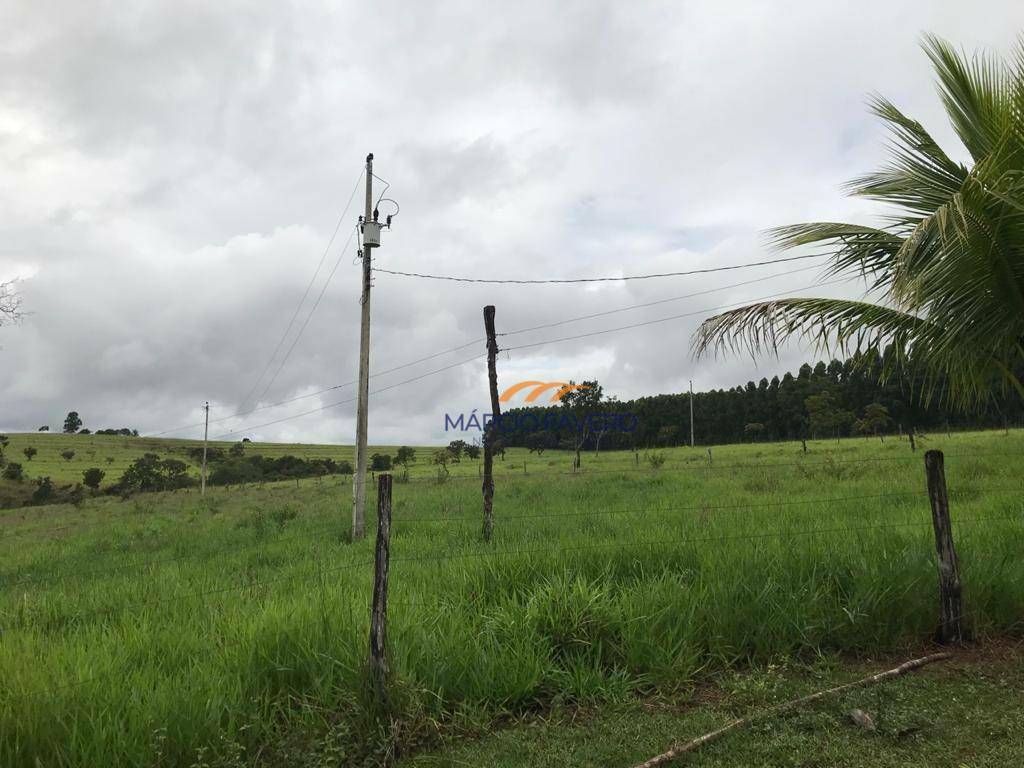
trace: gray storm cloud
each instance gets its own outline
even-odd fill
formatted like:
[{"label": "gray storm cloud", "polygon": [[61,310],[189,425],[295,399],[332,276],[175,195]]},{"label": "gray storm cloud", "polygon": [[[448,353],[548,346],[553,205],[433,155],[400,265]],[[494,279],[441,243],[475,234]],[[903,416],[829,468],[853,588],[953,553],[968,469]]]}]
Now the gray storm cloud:
[{"label": "gray storm cloud", "polygon": [[[1009,2],[917,3],[514,3],[377,3],[371,10],[356,4],[6,2],[0,17],[0,279],[22,277],[25,323],[0,329],[0,430],[58,426],[67,410],[80,410],[90,427],[130,425],[151,433],[194,423],[206,399],[221,417],[236,412],[260,375],[316,268],[368,150],[402,210],[376,257],[384,268],[475,277],[571,277],[673,271],[758,260],[768,256],[756,233],[764,227],[808,219],[871,219],[873,207],[841,196],[840,183],[884,161],[884,140],[863,106],[866,93],[880,91],[927,125],[955,156],[962,154],[944,121],[918,41],[922,31],[936,32],[967,48],[1007,50],[1024,22],[1024,6]],[[603,286],[488,286],[427,282],[380,274],[375,281],[372,367],[380,371],[481,337],[481,306],[495,303],[501,332],[776,275],[764,282],[518,336],[519,344],[711,308],[811,284],[816,274],[780,275],[793,265],[758,270]],[[619,397],[681,390],[690,378],[703,390],[792,369],[811,353],[792,347],[778,360],[692,360],[688,341],[700,315],[638,329],[511,352],[498,363],[507,379],[597,377]],[[353,265],[354,204],[297,321],[301,324],[336,262],[338,267],[294,351],[257,404],[268,405],[354,380],[358,331],[358,270]],[[483,364],[475,361],[373,396],[371,442],[435,442],[444,439],[442,414],[485,407]],[[354,433],[351,404],[259,427],[354,395],[351,386],[216,424],[218,428],[265,439],[350,442]],[[481,344],[375,378],[370,389],[385,388],[484,351]],[[821,289],[836,295],[858,290],[850,284]]]}]

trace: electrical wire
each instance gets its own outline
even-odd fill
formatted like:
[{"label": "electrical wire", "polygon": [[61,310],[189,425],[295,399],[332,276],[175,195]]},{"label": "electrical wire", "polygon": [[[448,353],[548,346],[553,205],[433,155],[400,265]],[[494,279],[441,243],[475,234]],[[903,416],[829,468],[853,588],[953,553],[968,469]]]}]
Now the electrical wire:
[{"label": "electrical wire", "polygon": [[[358,384],[357,379],[335,385],[312,392],[250,409],[243,412],[209,420],[211,424],[240,418],[250,414],[278,407]],[[482,344],[486,339],[479,338],[393,367],[385,370],[371,373],[370,378],[380,377],[466,348],[478,344]],[[139,437],[157,437],[175,432],[202,427],[205,422],[198,422],[192,424],[141,436]]]},{"label": "electrical wire", "polygon": [[563,284],[617,282],[684,276],[712,273],[776,264],[811,258],[822,258],[830,255],[817,253],[734,265],[674,272],[626,276],[564,279],[499,279],[458,277],[391,270],[374,267],[373,271],[391,275],[452,282],[487,284]]},{"label": "electrical wire", "polygon": [[313,276],[309,282],[285,330],[274,349],[266,365],[248,393],[240,403],[240,409],[244,407],[258,387],[260,382],[269,370],[280,349],[291,330],[320,272],[352,203],[365,171],[361,171],[357,179],[343,211],[339,217],[335,227],[319,261]]},{"label": "electrical wire", "polygon": [[257,401],[265,397],[283,369],[306,329],[313,315],[324,297],[325,293],[338,269],[358,228],[357,224],[353,229],[332,269],[322,287],[318,296],[286,352],[273,376],[267,384]]},{"label": "electrical wire", "polygon": [[[352,397],[294,415],[285,417],[261,424],[250,426],[221,434],[212,438],[212,440],[219,440],[227,437],[273,425],[323,411],[353,402],[358,398]],[[472,357],[388,386],[373,390],[368,394],[378,394],[428,377],[484,358],[480,354]]]},{"label": "electrical wire", "polygon": [[576,335],[551,339],[505,348],[500,351],[508,352],[590,337],[647,326],[722,310],[743,306],[754,301],[761,301],[791,294],[793,290],[807,290],[847,282],[848,278],[843,278],[809,285],[798,289],[792,289],[738,302],[670,316]]},{"label": "electrical wire", "polygon": [[[712,288],[697,292],[631,305],[596,313],[568,318],[536,326],[528,327],[496,334],[500,336],[507,337],[581,321],[682,300],[721,291],[750,285],[815,269],[818,266],[810,266],[784,272],[773,275]],[[232,415],[211,419],[209,423],[217,423],[243,417],[253,413],[278,407],[357,384],[357,379],[269,404],[252,408]],[[481,337],[450,348],[433,353],[382,371],[371,373],[370,379],[398,371],[487,341]],[[203,421],[145,435],[141,437],[158,437],[176,432],[203,427]]]},{"label": "electrical wire", "polygon": [[755,284],[812,270],[819,269],[819,265],[812,265],[755,279],[712,288],[687,294],[637,304],[629,305],[615,309],[579,316],[496,334],[498,336],[512,336],[538,330],[542,330],[572,323],[606,316],[683,300],[731,289]]}]

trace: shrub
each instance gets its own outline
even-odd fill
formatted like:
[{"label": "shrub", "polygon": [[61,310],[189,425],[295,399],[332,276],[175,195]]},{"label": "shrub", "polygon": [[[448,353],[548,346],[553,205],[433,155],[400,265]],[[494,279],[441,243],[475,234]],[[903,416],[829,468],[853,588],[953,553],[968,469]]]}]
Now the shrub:
[{"label": "shrub", "polygon": [[667,457],[664,452],[655,451],[647,453],[645,457],[651,468],[656,470],[661,468],[665,464]]},{"label": "shrub", "polygon": [[385,454],[376,453],[371,456],[370,470],[375,471],[379,471],[383,472],[390,471],[392,467],[392,456]]},{"label": "shrub", "polygon": [[88,487],[94,490],[98,489],[102,481],[105,476],[105,472],[98,468],[89,468],[83,472],[83,483]]},{"label": "shrub", "polygon": [[74,458],[75,454],[75,450],[65,450],[60,454],[66,461],[70,461]]},{"label": "shrub", "polygon": [[287,522],[296,518],[298,513],[294,508],[288,507],[283,507],[285,508],[278,509],[271,513],[271,518],[277,526],[279,530],[283,530]]},{"label": "shrub", "polygon": [[[210,445],[207,449],[207,460],[208,464],[214,464],[223,461],[226,455],[224,449]],[[202,463],[203,453],[203,448],[200,446],[188,448],[187,453],[191,460],[198,464]]]},{"label": "shrub", "polygon": [[28,461],[32,461],[33,457],[37,455],[38,451],[35,447],[29,446],[23,449],[23,453],[26,457]]},{"label": "shrub", "polygon": [[169,490],[187,486],[193,482],[187,475],[187,466],[183,461],[172,459],[161,460],[156,454],[146,453],[140,458],[136,459],[124,473],[115,487],[124,497],[135,491],[143,492]]},{"label": "shrub", "polygon": [[4,468],[2,476],[6,479],[17,481],[21,481],[24,476],[22,465],[15,462],[11,462]]},{"label": "shrub", "polygon": [[50,478],[47,476],[38,479],[36,488],[32,495],[33,502],[38,503],[42,503],[51,499],[54,494],[54,488]]}]

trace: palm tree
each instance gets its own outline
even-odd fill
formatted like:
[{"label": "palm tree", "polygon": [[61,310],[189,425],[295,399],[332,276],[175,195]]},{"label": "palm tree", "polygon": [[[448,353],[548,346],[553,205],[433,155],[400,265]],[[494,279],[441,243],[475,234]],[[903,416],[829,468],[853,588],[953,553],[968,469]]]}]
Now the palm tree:
[{"label": "palm tree", "polygon": [[872,97],[869,107],[891,130],[891,161],[878,171],[848,183],[848,193],[888,203],[891,209],[882,227],[828,222],[797,224],[768,231],[769,242],[781,250],[814,244],[828,248],[827,274],[863,277],[876,300],[794,298],[756,303],[708,318],[694,334],[695,355],[745,349],[753,353],[776,351],[779,343],[791,337],[811,341],[819,348],[866,351],[862,359],[876,359],[886,346],[884,377],[901,368],[914,370],[925,399],[939,391],[949,403],[966,409],[990,398],[995,384],[1024,396],[1024,43],[1022,38],[1010,63],[990,55],[965,56],[935,37],[926,37],[923,46],[934,67],[944,108],[971,161],[969,167],[951,159],[921,126],[883,97]]}]

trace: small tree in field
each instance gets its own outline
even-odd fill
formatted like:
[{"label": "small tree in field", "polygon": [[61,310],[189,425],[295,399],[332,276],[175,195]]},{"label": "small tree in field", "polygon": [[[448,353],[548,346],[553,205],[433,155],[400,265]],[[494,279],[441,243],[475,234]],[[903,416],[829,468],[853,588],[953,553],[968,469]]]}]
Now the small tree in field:
[{"label": "small tree in field", "polygon": [[752,422],[746,424],[744,427],[744,434],[754,440],[760,438],[763,434],[765,430],[765,424],[758,422]]},{"label": "small tree in field", "polygon": [[75,455],[75,451],[70,449],[61,452],[61,456],[67,461],[71,461]]},{"label": "small tree in field", "polygon": [[83,474],[83,483],[92,490],[97,490],[99,487],[105,475],[105,472],[98,468],[88,468]]},{"label": "small tree in field", "polygon": [[526,435],[524,442],[530,453],[535,453],[539,456],[542,456],[543,452],[548,449],[554,447],[556,441],[555,437],[551,432],[545,431],[536,431]]},{"label": "small tree in field", "polygon": [[28,461],[30,461],[37,455],[38,451],[37,449],[31,446],[29,446],[23,449],[23,453]]},{"label": "small tree in field", "polygon": [[68,434],[75,434],[84,425],[77,411],[70,411],[65,419],[63,431]]},{"label": "small tree in field", "polygon": [[467,444],[463,450],[467,458],[474,461],[479,460],[481,453],[481,446],[474,444]]},{"label": "small tree in field", "polygon": [[837,437],[840,429],[854,420],[851,412],[840,409],[833,395],[829,392],[823,392],[819,394],[810,396],[805,399],[805,405],[808,416],[808,428],[815,437],[820,432],[830,432],[834,431]]},{"label": "small tree in field", "polygon": [[0,434],[0,455],[3,455],[4,451],[9,443],[9,437],[5,434]]},{"label": "small tree in field", "polygon": [[574,460],[573,465],[574,469],[578,469],[581,464],[581,451],[591,432],[593,416],[600,410],[604,390],[598,382],[594,381],[584,381],[578,386],[572,381],[568,382],[571,388],[560,397],[561,407],[567,411],[574,428],[573,439]]},{"label": "small tree in field", "polygon": [[657,434],[657,439],[659,445],[666,446],[672,446],[676,444],[678,436],[679,429],[677,425],[667,425],[660,428]]},{"label": "small tree in field", "polygon": [[442,475],[446,478],[449,474],[448,465],[452,460],[452,455],[448,448],[442,448],[437,450],[432,454],[431,463],[438,467],[439,479]]},{"label": "small tree in field", "polygon": [[452,463],[460,463],[463,454],[468,446],[466,442],[460,439],[449,442],[448,449]]},{"label": "small tree in field", "polygon": [[22,466],[19,463],[11,462],[4,468],[2,476],[6,479],[16,481],[20,481],[24,478]]},{"label": "small tree in field", "polygon": [[39,433],[40,432],[49,432],[51,428],[47,425],[43,425],[38,428]]},{"label": "small tree in field", "polygon": [[[864,408],[863,414],[862,418],[856,421],[854,425],[855,431],[862,434],[872,434],[878,437],[880,430],[884,432],[891,424],[891,420],[888,409],[883,405],[879,403],[871,403]],[[884,443],[884,433],[879,437]]]},{"label": "small tree in field", "polygon": [[397,451],[394,459],[394,463],[403,467],[405,477],[408,479],[409,465],[415,462],[416,458],[416,450],[408,446],[401,446]]}]

